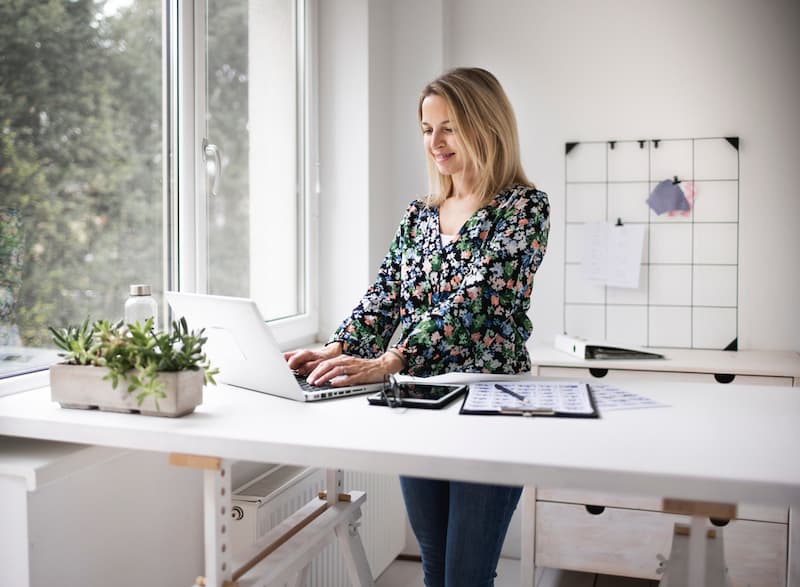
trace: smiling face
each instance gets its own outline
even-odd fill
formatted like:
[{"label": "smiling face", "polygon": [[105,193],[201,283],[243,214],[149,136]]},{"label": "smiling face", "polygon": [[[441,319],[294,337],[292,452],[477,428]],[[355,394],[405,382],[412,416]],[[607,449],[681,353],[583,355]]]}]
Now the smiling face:
[{"label": "smiling face", "polygon": [[467,167],[467,154],[460,139],[459,134],[448,108],[446,100],[440,96],[433,94],[424,98],[421,108],[421,127],[423,134],[425,150],[435,163],[438,170],[442,175],[456,176],[463,175]]}]

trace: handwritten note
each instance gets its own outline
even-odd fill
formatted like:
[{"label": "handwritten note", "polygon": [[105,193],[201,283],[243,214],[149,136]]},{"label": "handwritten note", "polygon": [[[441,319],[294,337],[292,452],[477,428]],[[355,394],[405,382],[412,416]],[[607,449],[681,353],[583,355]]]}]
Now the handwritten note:
[{"label": "handwritten note", "polygon": [[583,277],[589,281],[602,285],[625,288],[639,288],[641,261],[645,231],[645,225],[630,225],[618,226],[603,222],[586,223],[583,228],[584,246],[582,265]]}]

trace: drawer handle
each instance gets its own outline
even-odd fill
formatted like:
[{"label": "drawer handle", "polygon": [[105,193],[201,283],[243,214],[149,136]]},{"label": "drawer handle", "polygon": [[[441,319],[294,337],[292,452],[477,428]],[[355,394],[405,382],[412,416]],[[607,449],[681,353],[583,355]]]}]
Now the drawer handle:
[{"label": "drawer handle", "polygon": [[717,382],[723,384],[727,384],[733,382],[735,378],[735,374],[714,374],[714,377]]},{"label": "drawer handle", "polygon": [[598,378],[602,378],[606,376],[608,372],[608,369],[602,368],[589,368],[589,371],[592,376]]},{"label": "drawer handle", "polygon": [[712,525],[719,527],[723,527],[728,525],[731,521],[728,519],[715,518],[711,517],[709,519]]},{"label": "drawer handle", "polygon": [[585,505],[585,507],[586,511],[592,515],[599,515],[603,513],[606,507],[602,506],[592,505]]}]

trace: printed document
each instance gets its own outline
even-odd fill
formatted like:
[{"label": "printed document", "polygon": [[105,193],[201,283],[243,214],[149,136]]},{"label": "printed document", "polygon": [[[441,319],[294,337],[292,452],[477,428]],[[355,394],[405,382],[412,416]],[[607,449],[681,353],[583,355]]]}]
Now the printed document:
[{"label": "printed document", "polygon": [[556,416],[598,417],[588,384],[580,382],[533,381],[502,381],[478,381],[470,384],[468,394],[460,413],[475,414],[551,415]]}]

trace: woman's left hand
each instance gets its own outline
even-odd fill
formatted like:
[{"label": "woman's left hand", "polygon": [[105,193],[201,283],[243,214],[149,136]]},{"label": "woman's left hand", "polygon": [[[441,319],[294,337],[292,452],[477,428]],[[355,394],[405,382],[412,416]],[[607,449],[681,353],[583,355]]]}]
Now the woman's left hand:
[{"label": "woman's left hand", "polygon": [[394,353],[388,352],[375,359],[366,359],[343,354],[321,362],[307,375],[306,380],[312,385],[322,385],[328,383],[334,386],[344,386],[356,384],[382,382],[386,375],[399,372],[404,366],[403,361]]}]

